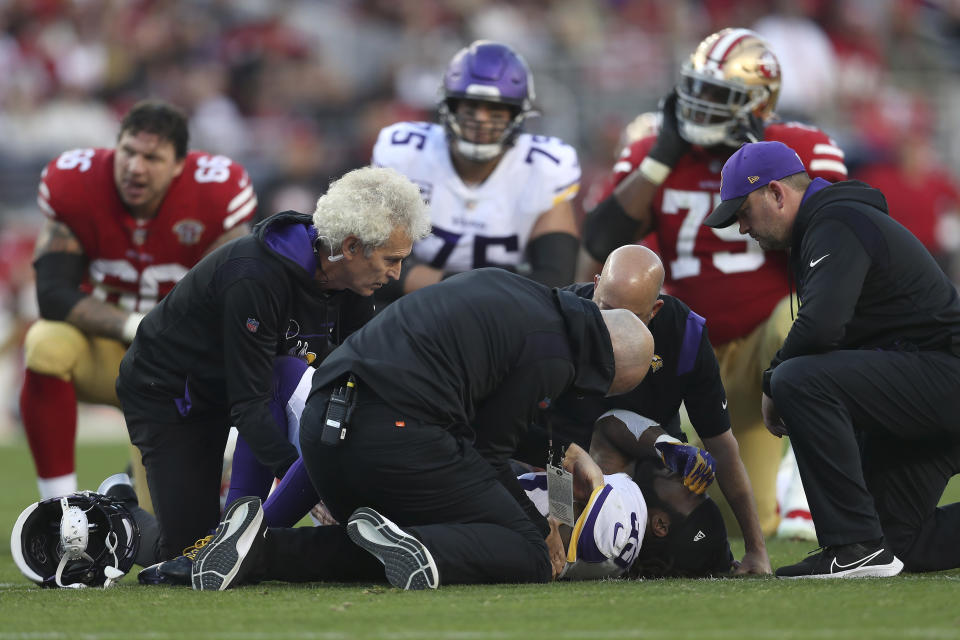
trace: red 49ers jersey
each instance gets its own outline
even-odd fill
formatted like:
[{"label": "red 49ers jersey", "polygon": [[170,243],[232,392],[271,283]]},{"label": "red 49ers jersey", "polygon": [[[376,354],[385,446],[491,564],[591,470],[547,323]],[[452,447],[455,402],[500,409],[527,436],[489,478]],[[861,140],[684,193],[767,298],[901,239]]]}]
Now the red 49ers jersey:
[{"label": "red 49ers jersey", "polygon": [[[696,147],[684,155],[658,190],[653,202],[655,233],[666,272],[665,289],[708,320],[712,343],[719,345],[748,334],[768,317],[779,300],[789,292],[786,255],[782,252],[764,252],[756,241],[739,233],[737,224],[721,229],[707,227],[701,223],[720,202],[720,171],[729,155],[715,155]],[[821,177],[833,182],[847,178],[842,151],[825,133],[814,127],[792,122],[769,124],[765,130],[764,140],[782,142],[797,151],[811,177]],[[657,140],[654,135],[635,142],[625,149],[615,166],[613,183],[603,198],[607,197],[615,185],[637,168]]]},{"label": "red 49ers jersey", "polygon": [[245,168],[224,156],[195,151],[187,154],[183,171],[172,182],[154,219],[138,221],[129,214],[118,195],[113,176],[114,149],[88,149],[67,150],[44,169],[39,187],[38,204],[46,216],[68,226],[81,243],[90,265],[82,288],[96,298],[132,311],[146,312],[171,290],[220,235],[251,218],[256,210],[257,199]]}]

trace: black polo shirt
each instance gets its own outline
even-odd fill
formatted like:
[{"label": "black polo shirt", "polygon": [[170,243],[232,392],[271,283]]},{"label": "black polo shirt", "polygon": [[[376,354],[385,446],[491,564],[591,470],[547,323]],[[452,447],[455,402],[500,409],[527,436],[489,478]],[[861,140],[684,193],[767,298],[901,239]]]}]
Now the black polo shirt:
[{"label": "black polo shirt", "polygon": [[[656,421],[675,437],[681,437],[677,415],[681,403],[685,404],[691,423],[701,439],[718,435],[731,428],[725,393],[719,374],[719,365],[708,336],[705,320],[677,298],[661,294],[664,304],[648,326],[654,338],[655,353],[651,367],[642,383],[630,393],[611,397],[586,397],[576,393],[566,393],[554,403],[549,417],[558,435],[588,447],[594,421],[605,412],[612,409],[629,410]],[[580,283],[564,288],[584,298],[593,299],[594,283]]]}]

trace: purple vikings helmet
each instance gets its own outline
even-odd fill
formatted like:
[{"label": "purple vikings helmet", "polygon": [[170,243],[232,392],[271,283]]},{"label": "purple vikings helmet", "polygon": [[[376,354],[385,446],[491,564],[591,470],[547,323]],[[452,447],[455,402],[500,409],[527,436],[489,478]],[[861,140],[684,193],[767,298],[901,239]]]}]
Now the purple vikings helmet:
[{"label": "purple vikings helmet", "polygon": [[11,534],[11,551],[14,562],[27,578],[44,587],[82,588],[89,586],[107,587],[124,576],[133,565],[140,540],[139,529],[128,509],[121,503],[101,494],[84,491],[31,504],[18,517]]},{"label": "purple vikings helmet", "polygon": [[[459,154],[474,161],[488,161],[502,153],[505,146],[509,146],[520,130],[523,120],[537,113],[531,107],[535,96],[533,79],[528,66],[521,56],[506,45],[486,40],[478,40],[456,53],[450,62],[444,75],[439,108],[440,119]],[[496,142],[481,144],[464,139],[461,123],[456,117],[457,102],[460,98],[495,103],[509,106],[513,117]]]}]

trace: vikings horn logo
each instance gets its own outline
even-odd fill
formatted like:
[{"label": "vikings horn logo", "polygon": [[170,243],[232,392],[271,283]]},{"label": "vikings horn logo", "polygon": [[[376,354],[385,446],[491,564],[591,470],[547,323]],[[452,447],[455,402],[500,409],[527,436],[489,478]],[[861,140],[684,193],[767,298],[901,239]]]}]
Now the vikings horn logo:
[{"label": "vikings horn logo", "polygon": [[656,372],[660,370],[663,366],[663,362],[662,358],[658,355],[654,354],[651,360],[650,368],[652,372]]},{"label": "vikings horn logo", "polygon": [[289,350],[289,353],[298,357],[304,360],[309,364],[313,364],[317,358],[317,354],[314,352],[309,350],[309,341],[303,340],[297,340],[297,344]]}]

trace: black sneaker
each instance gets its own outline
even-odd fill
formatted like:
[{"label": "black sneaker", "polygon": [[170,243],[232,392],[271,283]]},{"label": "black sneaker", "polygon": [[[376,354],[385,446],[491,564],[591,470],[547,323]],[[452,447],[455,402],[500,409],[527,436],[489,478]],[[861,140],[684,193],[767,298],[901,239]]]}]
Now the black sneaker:
[{"label": "black sneaker", "polygon": [[348,535],[354,543],[372,554],[384,565],[387,579],[394,586],[407,590],[437,589],[439,581],[437,567],[429,551],[421,542],[373,509],[364,507],[356,510],[350,517],[347,525]]},{"label": "black sneaker", "polygon": [[890,577],[898,575],[903,569],[903,564],[882,542],[878,544],[858,543],[826,547],[796,564],[776,569],[775,576],[782,578],[849,578],[872,577]]},{"label": "black sneaker", "polygon": [[185,556],[179,556],[170,560],[154,564],[143,569],[138,574],[138,583],[146,585],[161,585],[190,586],[193,561]]},{"label": "black sneaker", "polygon": [[199,549],[193,562],[191,573],[193,590],[224,590],[235,584],[240,583],[254,565],[263,547],[266,529],[261,501],[259,497],[244,497],[234,502],[227,511],[211,541]]},{"label": "black sneaker", "polygon": [[160,562],[145,568],[138,573],[138,583],[148,585],[167,585],[188,586],[192,584],[191,574],[194,560],[201,549],[213,540],[212,534],[198,540],[191,546],[183,549],[182,555],[167,561]]}]

